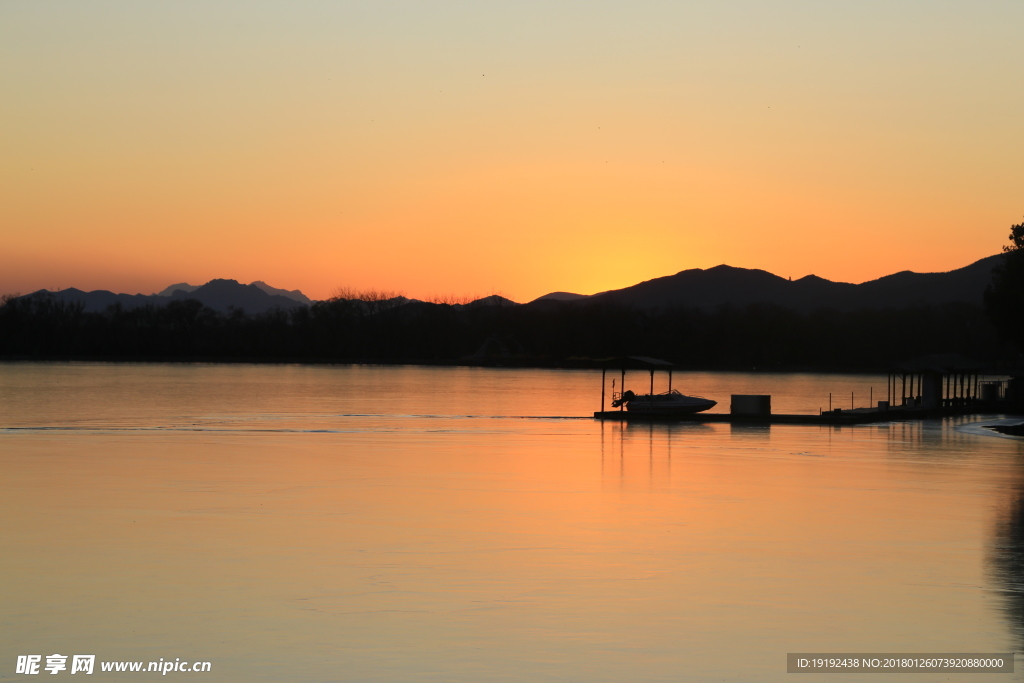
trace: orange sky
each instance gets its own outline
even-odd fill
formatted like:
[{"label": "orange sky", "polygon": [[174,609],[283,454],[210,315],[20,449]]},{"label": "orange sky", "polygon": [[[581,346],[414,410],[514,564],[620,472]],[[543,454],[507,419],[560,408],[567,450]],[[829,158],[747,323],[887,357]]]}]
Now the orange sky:
[{"label": "orange sky", "polygon": [[178,281],[199,284],[215,277],[256,280],[326,298],[338,286],[397,290],[411,296],[502,293],[521,302],[553,290],[593,293],[690,268],[727,263],[797,277],[809,274],[857,283],[899,270],[946,271],[997,252],[1024,211],[1022,56],[1016,29],[1024,23],[1024,6],[1017,2],[865,2],[839,7],[789,0],[767,3],[564,2],[471,3],[189,2],[139,5],[125,1],[55,5],[15,0],[0,7],[0,293],[69,287],[150,293]]}]

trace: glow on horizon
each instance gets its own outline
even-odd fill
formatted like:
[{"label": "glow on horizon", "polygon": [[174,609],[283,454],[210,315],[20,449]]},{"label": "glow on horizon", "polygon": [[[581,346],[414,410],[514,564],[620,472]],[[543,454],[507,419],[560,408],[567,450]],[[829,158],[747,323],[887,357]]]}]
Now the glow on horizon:
[{"label": "glow on horizon", "polygon": [[323,299],[339,286],[393,290],[412,296],[500,293],[522,302],[551,291],[598,292],[685,270],[727,263],[797,278],[810,273],[834,280],[859,282],[902,270],[943,272],[997,252],[1021,214],[1024,91],[1016,87],[1022,67],[1016,28],[1024,24],[1024,6],[1007,0],[978,3],[866,2],[844,7],[802,2],[524,2],[499,6],[468,3],[189,2],[142,6],[124,1],[48,4],[19,1],[0,4],[0,229],[0,293],[70,287],[149,293],[176,282],[202,283],[217,277],[266,282]]}]

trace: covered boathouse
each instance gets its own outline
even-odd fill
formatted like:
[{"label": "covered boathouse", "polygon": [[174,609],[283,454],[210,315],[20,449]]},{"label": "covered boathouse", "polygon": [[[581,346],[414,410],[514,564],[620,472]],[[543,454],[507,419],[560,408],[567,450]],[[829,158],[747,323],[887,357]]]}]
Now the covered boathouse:
[{"label": "covered boathouse", "polygon": [[980,378],[987,365],[981,362],[958,354],[934,354],[913,359],[898,365],[888,373],[887,392],[888,406],[899,406],[924,409],[961,408],[974,404],[983,398],[980,393],[982,383]]}]

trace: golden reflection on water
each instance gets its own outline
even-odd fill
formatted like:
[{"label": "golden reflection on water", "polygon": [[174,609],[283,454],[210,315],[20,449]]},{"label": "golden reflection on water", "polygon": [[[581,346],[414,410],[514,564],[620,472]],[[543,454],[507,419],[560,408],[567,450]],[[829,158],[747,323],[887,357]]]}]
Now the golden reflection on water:
[{"label": "golden reflection on water", "polygon": [[[33,366],[32,373],[67,391],[34,396],[24,374],[6,378],[2,426],[33,427],[0,431],[2,538],[3,663],[25,653],[95,653],[102,659],[206,658],[215,664],[207,680],[521,681],[783,680],[786,651],[982,652],[1018,650],[1022,642],[1021,442],[965,432],[953,421],[847,427],[614,424],[588,420],[508,419],[555,407],[559,393],[587,393],[592,375],[499,370],[459,376],[461,397],[439,407],[434,387],[446,377],[435,369],[378,368],[373,376],[383,399],[362,391],[361,418],[339,408],[353,403],[342,369],[128,366],[106,378],[104,367]],[[521,387],[520,397],[498,395],[503,384]],[[388,390],[390,372],[407,394]]]}]

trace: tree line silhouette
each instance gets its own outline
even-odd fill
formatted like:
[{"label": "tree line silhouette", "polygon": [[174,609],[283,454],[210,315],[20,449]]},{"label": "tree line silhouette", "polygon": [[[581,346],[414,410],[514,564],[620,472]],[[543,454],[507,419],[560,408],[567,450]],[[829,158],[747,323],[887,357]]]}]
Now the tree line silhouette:
[{"label": "tree line silhouette", "polygon": [[1015,344],[1020,350],[1024,352],[1024,223],[1011,225],[1009,237],[1010,244],[1003,247],[1004,252],[1002,262],[993,270],[992,279],[984,294],[984,306],[987,314],[1001,336]]},{"label": "tree line silhouette", "polygon": [[866,371],[884,369],[909,358],[930,353],[957,353],[996,363],[1015,353],[1000,341],[981,307],[962,303],[882,310],[797,312],[773,305],[721,306],[712,310],[689,308],[646,310],[612,303],[543,301],[525,305],[456,305],[377,298],[369,301],[339,297],[305,307],[250,316],[239,310],[223,315],[192,299],[128,310],[114,306],[102,312],[85,312],[82,306],[42,295],[6,299],[0,309],[0,358],[207,361],[420,363],[584,367],[611,356],[645,355],[663,358],[690,369]]}]

